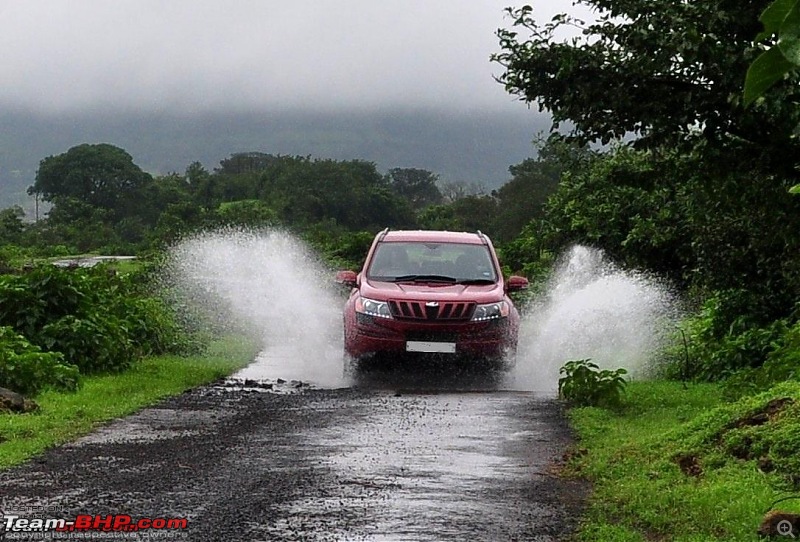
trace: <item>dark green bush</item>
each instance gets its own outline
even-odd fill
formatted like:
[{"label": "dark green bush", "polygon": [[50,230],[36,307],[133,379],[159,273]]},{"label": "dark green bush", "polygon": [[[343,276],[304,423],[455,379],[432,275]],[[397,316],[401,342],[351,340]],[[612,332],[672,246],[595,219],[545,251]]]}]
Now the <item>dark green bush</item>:
[{"label": "dark green bush", "polygon": [[94,291],[88,274],[83,270],[68,270],[50,266],[41,266],[24,274],[0,276],[0,325],[10,326],[20,333],[34,342],[38,342],[36,338],[41,329],[46,325],[68,315],[82,312],[87,304],[89,293]]},{"label": "dark green bush", "polygon": [[10,326],[23,335],[32,343],[48,351],[63,353],[67,361],[76,365],[83,372],[119,371],[129,366],[141,355],[190,352],[199,350],[198,341],[181,325],[174,311],[158,298],[148,293],[152,288],[150,280],[139,273],[121,276],[102,266],[91,269],[63,269],[46,265],[21,275],[0,277],[0,325]]},{"label": "dark green bush", "polygon": [[42,352],[38,346],[33,345],[11,328],[6,326],[0,326],[0,387],[4,387],[23,394],[31,395],[49,387],[64,390],[73,390],[77,388],[79,381],[79,372],[77,367],[64,362],[64,356],[59,352]]},{"label": "dark green bush", "polygon": [[765,391],[777,384],[788,381],[800,381],[800,321],[789,327],[783,326],[785,330],[772,343],[772,349],[767,353],[765,362],[760,367],[742,369],[727,379],[723,385],[724,396],[730,400],[735,400],[743,396]]},{"label": "dark green bush", "polygon": [[[761,367],[781,343],[783,335],[787,328],[787,320],[777,320],[765,323],[744,310],[741,305],[748,296],[738,290],[718,293],[706,300],[699,312],[682,323],[681,328],[685,333],[687,344],[685,353],[682,341],[676,340],[672,351],[669,355],[681,369],[672,372],[678,372],[685,377],[709,381],[722,380],[728,378],[741,371]],[[688,355],[689,363],[685,364],[685,356]],[[737,299],[737,294],[741,294],[741,298]]]},{"label": "dark green bush", "polygon": [[69,315],[45,326],[40,335],[42,341],[48,350],[61,352],[69,362],[75,365],[85,374],[101,372],[116,372],[129,367],[135,359],[136,352],[130,339],[130,334],[123,321],[109,315],[101,315],[96,313],[82,318],[73,315]]},{"label": "dark green bush", "polygon": [[130,341],[138,348],[143,355],[157,355],[170,353],[177,354],[196,354],[203,350],[204,344],[197,333],[189,333],[180,323],[172,308],[168,307],[162,299],[149,297],[142,298],[129,297],[122,300],[117,307],[119,317],[123,318],[128,331]]}]

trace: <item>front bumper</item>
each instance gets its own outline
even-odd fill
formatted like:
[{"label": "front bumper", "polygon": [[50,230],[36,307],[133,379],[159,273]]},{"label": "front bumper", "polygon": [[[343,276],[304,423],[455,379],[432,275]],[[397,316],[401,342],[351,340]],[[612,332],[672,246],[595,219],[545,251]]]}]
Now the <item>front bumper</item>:
[{"label": "front bumper", "polygon": [[502,358],[510,348],[516,348],[517,332],[516,325],[508,318],[479,322],[470,321],[442,323],[418,322],[374,317],[361,314],[350,313],[345,320],[345,351],[351,356],[358,358],[378,353],[405,353],[407,341],[423,341],[456,343],[456,356],[488,358]]}]

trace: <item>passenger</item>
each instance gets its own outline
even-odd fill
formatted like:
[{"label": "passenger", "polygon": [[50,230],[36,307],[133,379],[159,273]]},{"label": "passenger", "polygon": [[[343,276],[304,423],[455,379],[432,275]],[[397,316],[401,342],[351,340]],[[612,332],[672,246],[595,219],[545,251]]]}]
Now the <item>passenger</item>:
[{"label": "passenger", "polygon": [[458,270],[458,278],[464,280],[470,280],[491,278],[491,269],[485,255],[474,252],[466,252],[457,257],[455,264]]}]

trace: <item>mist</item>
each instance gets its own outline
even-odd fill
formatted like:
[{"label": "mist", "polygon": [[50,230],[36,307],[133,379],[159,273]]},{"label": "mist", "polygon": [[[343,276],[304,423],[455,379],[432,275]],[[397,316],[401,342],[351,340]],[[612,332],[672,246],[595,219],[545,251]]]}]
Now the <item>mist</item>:
[{"label": "mist", "polygon": [[[116,0],[112,3],[99,0],[42,1],[8,0],[0,3],[0,61],[4,67],[4,84],[0,90],[0,106],[7,110],[47,113],[71,111],[168,112],[323,110],[354,108],[370,111],[388,107],[420,107],[437,109],[524,110],[494,79],[503,69],[488,58],[500,48],[494,31],[512,24],[504,14],[505,0],[374,2],[363,0],[299,0],[291,3],[259,0],[240,0],[232,3],[219,0]],[[539,1],[535,8],[544,20],[560,10],[575,11],[569,0]]]}]

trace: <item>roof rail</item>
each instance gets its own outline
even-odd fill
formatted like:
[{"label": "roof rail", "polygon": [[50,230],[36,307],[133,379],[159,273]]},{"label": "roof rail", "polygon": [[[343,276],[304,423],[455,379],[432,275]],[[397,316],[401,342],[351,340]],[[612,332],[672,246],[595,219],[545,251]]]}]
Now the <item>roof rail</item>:
[{"label": "roof rail", "polygon": [[484,234],[479,230],[477,230],[477,234],[483,243],[483,244],[488,245],[488,240]]},{"label": "roof rail", "polygon": [[389,231],[389,228],[387,227],[379,233],[378,242],[382,241]]}]

